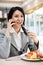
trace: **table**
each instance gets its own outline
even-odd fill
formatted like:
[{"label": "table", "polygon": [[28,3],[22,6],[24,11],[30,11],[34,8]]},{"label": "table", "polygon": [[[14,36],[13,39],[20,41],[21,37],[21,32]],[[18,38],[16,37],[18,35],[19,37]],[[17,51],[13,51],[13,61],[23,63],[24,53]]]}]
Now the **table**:
[{"label": "table", "polygon": [[0,59],[0,65],[25,65],[23,64],[28,65],[43,65],[43,61],[39,62],[31,62],[22,60],[19,56],[15,56],[17,57],[13,57],[6,59]]}]

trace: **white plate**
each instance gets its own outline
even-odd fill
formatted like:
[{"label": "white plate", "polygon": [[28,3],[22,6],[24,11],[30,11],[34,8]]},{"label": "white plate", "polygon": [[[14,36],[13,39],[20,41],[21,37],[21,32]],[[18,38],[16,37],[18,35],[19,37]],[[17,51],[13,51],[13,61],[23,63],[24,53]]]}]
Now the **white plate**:
[{"label": "white plate", "polygon": [[39,59],[35,59],[31,60],[33,59],[29,59],[24,55],[26,54],[28,53],[26,53],[21,55],[20,56],[20,57],[22,60],[34,62],[43,61],[43,58]]}]

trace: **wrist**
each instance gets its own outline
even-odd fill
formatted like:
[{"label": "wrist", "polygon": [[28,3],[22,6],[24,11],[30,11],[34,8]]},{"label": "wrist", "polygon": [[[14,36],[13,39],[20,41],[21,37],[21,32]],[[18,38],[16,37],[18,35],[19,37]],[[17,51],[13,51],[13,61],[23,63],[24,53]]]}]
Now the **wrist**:
[{"label": "wrist", "polygon": [[39,41],[40,40],[37,40],[33,41],[37,44]]},{"label": "wrist", "polygon": [[35,42],[33,43],[37,46],[37,50],[39,47],[39,39],[37,43]]}]

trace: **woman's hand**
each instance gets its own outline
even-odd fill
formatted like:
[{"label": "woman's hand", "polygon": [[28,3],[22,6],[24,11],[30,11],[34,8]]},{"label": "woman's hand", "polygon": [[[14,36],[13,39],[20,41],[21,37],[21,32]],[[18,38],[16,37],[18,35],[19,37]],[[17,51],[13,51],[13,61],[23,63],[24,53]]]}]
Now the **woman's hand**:
[{"label": "woman's hand", "polygon": [[14,22],[12,21],[14,20],[10,19],[7,25],[7,27],[6,34],[5,34],[8,38],[10,33],[10,32],[12,25],[16,24],[11,22]]},{"label": "woman's hand", "polygon": [[[14,20],[10,19],[8,23],[7,28],[9,30],[11,30],[12,25],[14,25],[16,23],[12,21]],[[13,22],[13,23],[12,24],[12,22]]]},{"label": "woman's hand", "polygon": [[32,32],[28,32],[28,36],[32,39],[33,39],[33,40],[37,45],[38,41],[38,40],[35,34],[35,33]]}]

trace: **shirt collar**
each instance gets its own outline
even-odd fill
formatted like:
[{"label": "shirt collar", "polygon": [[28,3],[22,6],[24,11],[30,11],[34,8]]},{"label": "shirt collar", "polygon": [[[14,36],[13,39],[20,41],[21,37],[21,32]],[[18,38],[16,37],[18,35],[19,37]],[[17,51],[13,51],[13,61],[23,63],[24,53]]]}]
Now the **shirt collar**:
[{"label": "shirt collar", "polygon": [[[10,33],[15,33],[16,32],[14,28],[12,26]],[[21,27],[20,32],[23,32],[22,28]]]}]

